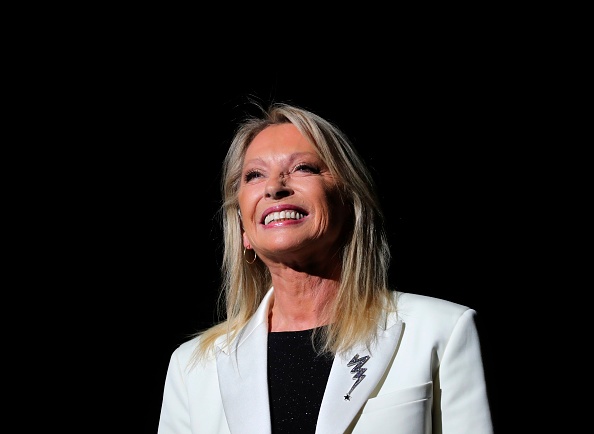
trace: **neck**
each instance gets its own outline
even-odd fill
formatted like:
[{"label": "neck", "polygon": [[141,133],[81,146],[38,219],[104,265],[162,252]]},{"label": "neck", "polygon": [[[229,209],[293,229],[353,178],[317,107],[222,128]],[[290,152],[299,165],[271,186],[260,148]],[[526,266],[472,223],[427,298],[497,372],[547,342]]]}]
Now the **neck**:
[{"label": "neck", "polygon": [[309,279],[301,279],[296,285],[288,285],[284,282],[278,285],[274,285],[274,297],[269,315],[269,331],[294,331],[305,330],[326,325],[329,321],[328,308],[336,296],[337,282],[324,279]]}]

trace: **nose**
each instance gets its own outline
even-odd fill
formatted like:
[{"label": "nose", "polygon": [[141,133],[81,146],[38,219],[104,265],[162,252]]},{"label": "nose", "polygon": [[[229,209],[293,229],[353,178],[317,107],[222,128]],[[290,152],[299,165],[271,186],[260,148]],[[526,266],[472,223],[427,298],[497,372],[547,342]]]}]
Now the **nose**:
[{"label": "nose", "polygon": [[286,180],[284,176],[280,174],[280,176],[269,179],[266,185],[265,192],[265,197],[277,200],[289,196],[292,194],[291,188],[287,186]]}]

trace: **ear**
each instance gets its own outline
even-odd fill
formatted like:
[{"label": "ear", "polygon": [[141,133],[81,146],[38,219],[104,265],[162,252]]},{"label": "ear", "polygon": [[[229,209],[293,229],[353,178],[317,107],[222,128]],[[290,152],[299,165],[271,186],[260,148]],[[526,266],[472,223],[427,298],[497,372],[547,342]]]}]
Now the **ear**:
[{"label": "ear", "polygon": [[242,235],[243,239],[243,244],[246,249],[252,249],[251,244],[249,240],[245,231],[244,231]]}]

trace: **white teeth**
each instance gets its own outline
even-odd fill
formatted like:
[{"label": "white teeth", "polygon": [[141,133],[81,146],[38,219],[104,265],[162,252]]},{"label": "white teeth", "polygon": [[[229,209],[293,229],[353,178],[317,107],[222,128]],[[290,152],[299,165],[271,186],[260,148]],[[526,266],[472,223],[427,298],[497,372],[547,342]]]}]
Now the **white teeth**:
[{"label": "white teeth", "polygon": [[265,220],[265,224],[269,224],[270,222],[285,219],[299,219],[303,218],[303,214],[293,211],[282,211],[280,212],[275,212],[270,214],[266,216]]}]

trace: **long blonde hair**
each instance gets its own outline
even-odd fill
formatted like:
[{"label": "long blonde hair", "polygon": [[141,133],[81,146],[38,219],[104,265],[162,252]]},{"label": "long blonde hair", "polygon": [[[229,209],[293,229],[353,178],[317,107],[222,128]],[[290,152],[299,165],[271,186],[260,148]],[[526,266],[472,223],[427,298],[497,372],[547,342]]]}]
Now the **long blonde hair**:
[{"label": "long blonde hair", "polygon": [[242,231],[238,213],[239,208],[237,194],[240,185],[243,159],[249,145],[256,135],[270,125],[290,123],[296,126],[302,134],[310,140],[341,186],[347,205],[351,207],[351,224],[341,249],[342,269],[337,295],[329,309],[331,322],[323,331],[320,350],[336,353],[350,349],[354,345],[363,342],[370,346],[375,337],[378,324],[386,310],[396,310],[388,283],[388,269],[391,258],[388,241],[383,224],[383,215],[370,171],[345,134],[333,124],[308,110],[284,103],[273,103],[266,109],[259,106],[261,116],[249,116],[237,128],[223,163],[221,186],[223,200],[220,210],[223,233],[223,252],[221,290],[219,297],[219,309],[225,320],[201,333],[199,344],[194,354],[196,360],[203,358],[212,350],[218,338],[225,335],[227,345],[231,345],[232,340],[253,315],[271,285],[271,277],[263,262],[258,259],[250,266],[243,257]]}]

